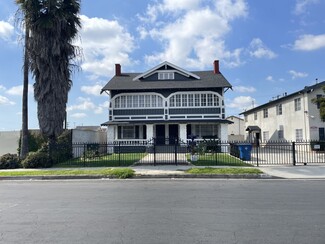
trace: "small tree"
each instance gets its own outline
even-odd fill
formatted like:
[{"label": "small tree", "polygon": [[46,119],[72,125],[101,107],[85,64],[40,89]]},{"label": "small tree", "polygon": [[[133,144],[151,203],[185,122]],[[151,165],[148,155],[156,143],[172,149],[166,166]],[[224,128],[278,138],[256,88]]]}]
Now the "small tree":
[{"label": "small tree", "polygon": [[[321,96],[323,97],[320,97],[312,99],[312,102],[315,104],[319,104],[320,112],[319,110],[321,120],[324,121],[325,121],[325,96]],[[325,92],[325,86],[322,87],[324,94]]]}]

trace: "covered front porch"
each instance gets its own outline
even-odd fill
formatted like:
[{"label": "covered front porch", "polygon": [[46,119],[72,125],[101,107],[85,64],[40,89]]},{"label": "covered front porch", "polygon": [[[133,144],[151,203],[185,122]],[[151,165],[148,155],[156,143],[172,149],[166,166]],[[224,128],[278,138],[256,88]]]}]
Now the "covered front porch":
[{"label": "covered front porch", "polygon": [[163,145],[168,144],[174,144],[176,140],[185,143],[193,139],[197,141],[207,139],[217,139],[225,142],[228,138],[228,123],[205,122],[187,123],[174,123],[170,122],[168,123],[149,123],[145,124],[135,123],[128,123],[112,124],[108,126],[108,142],[119,142],[126,145],[144,144],[155,139],[157,144]]}]

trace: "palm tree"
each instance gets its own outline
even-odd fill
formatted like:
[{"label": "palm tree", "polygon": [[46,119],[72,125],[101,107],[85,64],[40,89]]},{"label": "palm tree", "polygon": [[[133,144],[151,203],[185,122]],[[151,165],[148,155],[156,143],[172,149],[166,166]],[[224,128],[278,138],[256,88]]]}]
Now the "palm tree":
[{"label": "palm tree", "polygon": [[24,51],[24,55],[23,76],[23,87],[22,108],[22,128],[21,137],[20,158],[24,159],[27,155],[29,151],[28,138],[28,88],[29,78],[28,80],[29,70],[29,64],[28,51],[29,31],[27,26],[25,23],[25,36]]},{"label": "palm tree", "polygon": [[80,19],[78,15],[80,10],[80,0],[16,0],[24,14],[26,23],[30,30],[29,47],[30,69],[35,79],[34,88],[34,97],[37,103],[39,127],[42,133],[48,137],[49,141],[49,148],[50,156],[57,137],[63,132],[63,123],[65,118],[66,106],[68,99],[68,93],[72,85],[71,74],[75,65],[73,61],[79,54],[79,49],[72,44],[77,35],[79,26],[81,27]]}]

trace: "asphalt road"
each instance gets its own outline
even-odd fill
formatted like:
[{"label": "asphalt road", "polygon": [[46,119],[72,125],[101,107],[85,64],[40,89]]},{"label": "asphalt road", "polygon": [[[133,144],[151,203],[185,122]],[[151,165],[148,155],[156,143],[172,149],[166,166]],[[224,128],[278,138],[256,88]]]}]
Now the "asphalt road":
[{"label": "asphalt road", "polygon": [[151,180],[107,180],[63,181],[0,181],[0,243],[8,244],[15,243],[43,243],[138,243],[142,244],[169,243],[236,243],[263,244],[268,243],[325,244],[325,192],[324,181],[298,180]]}]

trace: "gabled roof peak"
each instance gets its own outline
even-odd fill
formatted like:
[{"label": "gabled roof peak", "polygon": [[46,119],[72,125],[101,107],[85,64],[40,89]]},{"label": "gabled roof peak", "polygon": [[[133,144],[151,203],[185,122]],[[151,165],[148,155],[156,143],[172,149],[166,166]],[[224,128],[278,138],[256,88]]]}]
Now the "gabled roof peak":
[{"label": "gabled roof peak", "polygon": [[148,77],[150,75],[157,72],[164,66],[168,66],[171,67],[178,72],[184,75],[189,77],[193,77],[197,79],[200,79],[200,77],[193,73],[187,71],[167,61],[165,61],[160,64],[141,74],[137,76],[133,79],[133,81],[138,80],[142,78]]}]

